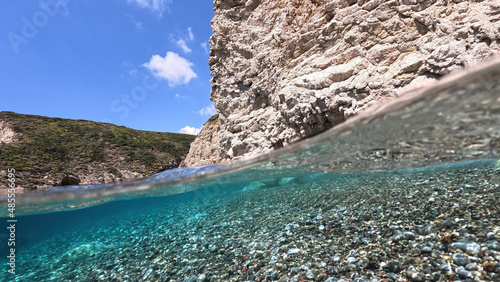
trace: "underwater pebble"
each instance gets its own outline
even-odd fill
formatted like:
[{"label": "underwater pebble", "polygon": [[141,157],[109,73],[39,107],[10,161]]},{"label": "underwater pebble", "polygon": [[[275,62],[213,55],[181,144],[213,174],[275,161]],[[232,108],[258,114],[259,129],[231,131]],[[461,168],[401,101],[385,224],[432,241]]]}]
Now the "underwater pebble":
[{"label": "underwater pebble", "polygon": [[487,248],[491,250],[495,250],[499,251],[500,249],[500,244],[499,242],[495,240],[492,240],[487,243]]},{"label": "underwater pebble", "polygon": [[142,278],[144,280],[146,280],[153,270],[151,268],[149,269],[145,272],[145,273]]},{"label": "underwater pebble", "polygon": [[426,225],[425,227],[419,230],[419,234],[424,235],[428,235],[432,233],[434,228],[434,226],[432,225]]},{"label": "underwater pebble", "polygon": [[391,214],[391,216],[397,218],[401,216],[401,212],[396,210],[397,211],[393,211]]},{"label": "underwater pebble", "polygon": [[439,269],[444,272],[450,273],[454,273],[452,268],[450,264],[445,262],[438,266]]},{"label": "underwater pebble", "polygon": [[270,261],[269,264],[270,265],[274,265],[278,262],[278,258],[276,256],[272,256]]},{"label": "underwater pebble", "polygon": [[453,227],[457,224],[453,221],[448,219],[446,220],[444,220],[441,224],[441,226],[448,229]]},{"label": "underwater pebble", "polygon": [[401,265],[397,262],[389,262],[382,268],[388,272],[395,273],[399,273],[402,269],[401,270]]},{"label": "underwater pebble", "polygon": [[468,263],[465,267],[466,270],[473,271],[478,270],[478,268],[477,264],[473,263]]},{"label": "underwater pebble", "polygon": [[306,274],[306,277],[309,279],[313,279],[314,278],[314,274],[310,271],[309,270]]},{"label": "underwater pebble", "polygon": [[411,267],[407,270],[406,274],[407,278],[413,282],[424,282],[425,280],[425,275],[416,271],[414,268],[415,267]]},{"label": "underwater pebble", "polygon": [[430,281],[440,281],[444,279],[443,275],[441,273],[437,272],[433,272],[430,277]]},{"label": "underwater pebble", "polygon": [[477,187],[473,185],[469,184],[462,184],[458,187],[465,189],[469,189],[473,190],[477,189]]},{"label": "underwater pebble", "polygon": [[464,279],[468,278],[472,278],[473,277],[471,273],[469,271],[465,270],[464,269],[459,267],[460,268],[457,268],[455,272],[459,275],[460,278]]},{"label": "underwater pebble", "polygon": [[279,272],[275,270],[271,270],[270,272],[269,270],[268,276],[267,274],[268,279],[274,280],[278,278],[279,274]]},{"label": "underwater pebble", "polygon": [[452,243],[452,246],[460,249],[463,251],[464,251],[469,254],[476,255],[480,250],[480,246],[478,243],[472,242],[454,242],[456,243]]},{"label": "underwater pebble", "polygon": [[398,242],[404,240],[411,240],[415,239],[416,235],[412,232],[406,231],[404,232],[399,232],[397,233],[392,237],[394,241]]},{"label": "underwater pebble", "polygon": [[428,246],[423,247],[421,250],[423,253],[428,253],[432,252],[432,248]]},{"label": "underwater pebble", "polygon": [[455,264],[460,265],[458,266],[463,266],[467,265],[468,261],[466,257],[461,253],[455,253],[457,254],[453,254],[452,258]]},{"label": "underwater pebble", "polygon": [[473,242],[476,241],[477,237],[476,235],[472,234],[467,234],[463,237],[463,241],[469,242]]},{"label": "underwater pebble", "polygon": [[422,251],[418,248],[415,248],[411,249],[408,253],[409,256],[418,256],[420,255]]},{"label": "underwater pebble", "polygon": [[495,233],[493,232],[488,232],[486,236],[488,240],[494,240],[496,237]]}]

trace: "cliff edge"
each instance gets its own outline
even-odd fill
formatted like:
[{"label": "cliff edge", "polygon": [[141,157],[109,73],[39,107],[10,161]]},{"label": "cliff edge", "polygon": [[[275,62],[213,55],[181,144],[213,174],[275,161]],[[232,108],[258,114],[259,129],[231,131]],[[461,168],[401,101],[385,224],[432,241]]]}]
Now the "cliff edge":
[{"label": "cliff edge", "polygon": [[[220,115],[220,128],[218,132],[218,147],[223,155],[231,159],[241,156],[280,147],[299,139],[317,134],[342,122],[377,100],[393,97],[405,89],[422,85],[454,70],[491,56],[500,50],[500,1],[422,0],[336,0],[332,1],[316,0],[300,1],[214,0],[215,15],[212,21],[213,35],[210,40],[210,55],[209,64],[213,75],[211,97]],[[191,159],[190,164],[197,165],[199,161]]]},{"label": "cliff edge", "polygon": [[179,167],[185,167],[207,165],[215,164],[227,161],[227,157],[222,154],[218,146],[219,142],[219,138],[218,134],[220,127],[220,119],[218,114],[211,117],[205,124],[193,143],[191,143],[189,151],[186,157],[181,163]]}]

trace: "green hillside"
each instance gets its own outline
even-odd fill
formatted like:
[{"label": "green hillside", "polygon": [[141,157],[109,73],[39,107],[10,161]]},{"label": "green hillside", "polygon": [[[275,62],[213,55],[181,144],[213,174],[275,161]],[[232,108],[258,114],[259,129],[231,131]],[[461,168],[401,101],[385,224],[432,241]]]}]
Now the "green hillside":
[{"label": "green hillside", "polygon": [[11,112],[0,112],[0,121],[7,122],[8,126],[16,132],[15,142],[0,145],[0,171],[13,168],[17,171],[18,185],[32,189],[38,185],[54,185],[66,175],[96,174],[96,178],[104,172],[110,173],[121,179],[120,169],[138,173],[147,176],[163,170],[176,167],[189,151],[189,146],[196,136],[184,134],[141,131],[111,124],[82,120],[73,120],[40,116],[19,114]]}]

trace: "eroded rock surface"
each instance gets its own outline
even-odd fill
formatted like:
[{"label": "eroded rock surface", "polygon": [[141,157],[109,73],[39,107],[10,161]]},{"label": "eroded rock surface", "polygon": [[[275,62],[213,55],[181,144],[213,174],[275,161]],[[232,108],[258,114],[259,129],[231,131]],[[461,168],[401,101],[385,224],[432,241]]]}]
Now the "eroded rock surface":
[{"label": "eroded rock surface", "polygon": [[[210,41],[211,50],[209,63],[213,76],[211,98],[220,114],[219,145],[222,155],[232,158],[282,146],[298,139],[316,134],[342,122],[376,100],[393,97],[404,89],[424,84],[454,70],[488,57],[500,50],[500,1],[391,0],[336,0],[332,1],[316,0],[300,1],[214,0],[215,17],[212,21],[213,35]],[[200,135],[198,139],[207,137],[206,141],[218,142],[213,132]],[[190,161],[192,165],[203,164],[204,154],[198,151],[199,161]],[[202,130],[215,129],[210,123]]]},{"label": "eroded rock surface", "polygon": [[218,146],[219,142],[219,138],[218,134],[220,127],[220,118],[216,115],[209,119],[205,124],[195,140],[191,145],[189,152],[184,161],[183,160],[179,167],[187,167],[201,165],[207,165],[224,162],[228,159],[221,152]]},{"label": "eroded rock surface", "polygon": [[1,121],[0,119],[0,144],[5,143],[10,143],[14,142],[18,133],[14,132],[15,131],[11,128],[10,127],[6,121]]}]

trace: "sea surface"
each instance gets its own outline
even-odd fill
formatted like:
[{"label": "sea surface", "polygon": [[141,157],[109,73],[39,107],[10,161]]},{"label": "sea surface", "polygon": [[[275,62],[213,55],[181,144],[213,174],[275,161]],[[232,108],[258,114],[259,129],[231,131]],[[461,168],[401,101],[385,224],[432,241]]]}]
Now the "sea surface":
[{"label": "sea surface", "polygon": [[431,86],[415,89],[382,106],[375,106],[331,130],[280,150],[231,164],[169,170],[135,182],[113,185],[59,187],[15,196],[15,210],[10,209],[7,194],[0,197],[0,281],[500,281],[500,151],[500,61],[492,61],[447,77]]}]

